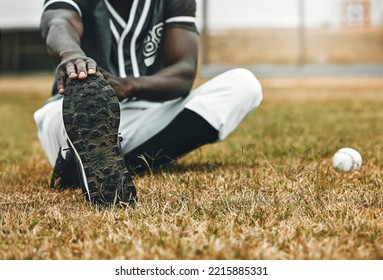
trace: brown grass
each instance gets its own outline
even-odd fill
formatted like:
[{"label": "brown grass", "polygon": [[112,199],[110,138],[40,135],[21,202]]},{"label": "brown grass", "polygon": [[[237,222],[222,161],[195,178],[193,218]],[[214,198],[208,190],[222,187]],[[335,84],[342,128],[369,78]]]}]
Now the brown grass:
[{"label": "brown grass", "polygon": [[[50,80],[43,77],[29,79],[17,78],[18,86],[14,87],[14,80],[2,77],[0,90],[0,140],[0,259],[379,259],[383,258],[383,162],[382,99],[379,79],[365,80],[366,84],[354,88],[347,82],[327,80],[263,80],[265,100],[260,109],[248,119],[224,142],[204,147],[156,172],[135,177],[140,201],[136,209],[94,209],[84,201],[80,190],[54,191],[47,188],[51,169],[37,141],[32,114],[50,93]],[[365,164],[359,173],[339,173],[331,168],[331,156],[340,147],[351,146],[362,152]]]}]

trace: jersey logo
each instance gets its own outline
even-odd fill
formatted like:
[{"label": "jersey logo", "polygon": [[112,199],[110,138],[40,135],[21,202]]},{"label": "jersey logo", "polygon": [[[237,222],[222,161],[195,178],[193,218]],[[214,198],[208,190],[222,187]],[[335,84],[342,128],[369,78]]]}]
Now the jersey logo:
[{"label": "jersey logo", "polygon": [[154,26],[153,26],[152,30],[150,30],[144,41],[144,46],[143,53],[145,58],[144,62],[147,67],[148,67],[154,64],[158,50],[159,49],[163,31],[163,23],[160,23]]}]

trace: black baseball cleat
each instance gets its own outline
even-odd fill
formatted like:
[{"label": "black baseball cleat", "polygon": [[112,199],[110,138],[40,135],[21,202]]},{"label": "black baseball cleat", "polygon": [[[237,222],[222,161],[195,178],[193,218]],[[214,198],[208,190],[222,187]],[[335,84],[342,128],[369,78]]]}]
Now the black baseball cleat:
[{"label": "black baseball cleat", "polygon": [[137,200],[136,190],[130,174],[126,167],[121,149],[119,143],[119,137],[118,132],[120,120],[120,111],[119,102],[115,92],[107,81],[99,74],[94,74],[83,80],[77,79],[67,79],[66,88],[63,103],[63,116],[64,126],[66,130],[70,147],[74,154],[79,171],[81,184],[85,198],[93,204],[110,207],[122,204],[134,205]]},{"label": "black baseball cleat", "polygon": [[71,152],[69,150],[66,154],[65,158],[63,157],[60,149],[53,171],[50,182],[50,188],[55,189],[63,190],[64,189],[72,189],[80,187],[81,185],[79,178],[75,160]]}]

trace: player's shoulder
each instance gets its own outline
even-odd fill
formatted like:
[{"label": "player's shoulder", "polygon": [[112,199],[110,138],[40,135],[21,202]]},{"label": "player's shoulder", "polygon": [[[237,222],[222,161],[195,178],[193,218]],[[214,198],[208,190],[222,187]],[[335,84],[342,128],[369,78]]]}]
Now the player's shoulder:
[{"label": "player's shoulder", "polygon": [[181,0],[183,1],[177,0],[163,0],[165,9],[165,13],[167,13],[170,15],[194,15],[196,11],[196,1],[194,0]]},{"label": "player's shoulder", "polygon": [[183,1],[175,0],[163,0],[166,7],[170,9],[175,8],[184,9],[191,8],[195,8],[196,6],[196,1],[194,0],[181,0]]},{"label": "player's shoulder", "polygon": [[98,3],[104,1],[102,0],[45,0],[44,3],[44,10],[63,9],[67,9],[75,11],[79,13],[80,15],[90,9],[90,7],[95,7]]},{"label": "player's shoulder", "polygon": [[187,5],[192,4],[196,4],[196,0],[181,0],[183,1],[175,0],[162,0],[166,3],[173,4],[178,4],[183,5],[183,4]]},{"label": "player's shoulder", "polygon": [[44,5],[49,5],[57,3],[77,4],[81,4],[82,5],[90,3],[90,4],[94,4],[98,2],[103,1],[104,0],[44,0]]}]

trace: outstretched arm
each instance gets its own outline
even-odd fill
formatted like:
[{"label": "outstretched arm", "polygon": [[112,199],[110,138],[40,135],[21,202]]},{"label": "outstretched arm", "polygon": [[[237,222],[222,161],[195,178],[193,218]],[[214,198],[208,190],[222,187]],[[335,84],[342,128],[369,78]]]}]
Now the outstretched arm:
[{"label": "outstretched arm", "polygon": [[42,37],[45,39],[49,54],[53,60],[57,62],[59,65],[57,69],[57,81],[59,93],[63,94],[65,90],[65,81],[67,77],[74,78],[84,79],[89,75],[95,74],[97,70],[97,65],[95,61],[85,55],[80,46],[80,40],[83,33],[83,25],[81,17],[75,12],[63,9],[59,9],[55,10],[48,10],[43,13],[40,26]]},{"label": "outstretched arm", "polygon": [[129,97],[134,97],[154,101],[162,101],[169,100],[188,95],[193,84],[196,73],[198,56],[198,35],[194,32],[180,28],[170,28],[165,30],[162,45],[161,55],[163,55],[165,66],[163,69],[152,75],[135,78],[130,77],[124,78],[118,78],[101,69],[101,71],[115,90],[120,100]]}]

